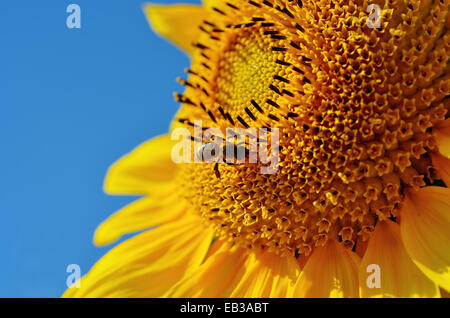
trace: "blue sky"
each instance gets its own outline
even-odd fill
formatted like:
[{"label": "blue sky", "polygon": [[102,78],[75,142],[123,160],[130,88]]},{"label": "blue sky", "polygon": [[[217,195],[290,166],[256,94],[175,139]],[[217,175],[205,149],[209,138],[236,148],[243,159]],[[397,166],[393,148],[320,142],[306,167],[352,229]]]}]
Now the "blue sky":
[{"label": "blue sky", "polygon": [[[173,92],[183,90],[175,80],[190,63],[184,54],[151,31],[141,10],[144,1],[127,0],[115,1],[93,0],[49,1],[19,1],[7,0],[0,3],[0,141],[2,146],[0,182],[0,210],[3,227],[0,233],[0,297],[59,297],[66,287],[66,269],[69,264],[79,264],[83,274],[111,247],[99,248],[92,245],[92,236],[97,225],[109,215],[131,201],[133,197],[116,197],[103,194],[102,189],[103,178],[109,165],[141,142],[167,131],[169,123],[178,106],[173,100]],[[76,2],[81,8],[82,29],[68,29],[66,25],[66,6]],[[178,1],[160,1],[165,4]],[[192,0],[183,2],[200,3]]]}]

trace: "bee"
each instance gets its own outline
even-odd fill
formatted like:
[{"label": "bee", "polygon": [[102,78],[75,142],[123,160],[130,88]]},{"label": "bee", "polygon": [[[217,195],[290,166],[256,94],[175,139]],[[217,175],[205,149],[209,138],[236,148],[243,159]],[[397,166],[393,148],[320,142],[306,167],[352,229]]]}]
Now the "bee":
[{"label": "bee", "polygon": [[[245,142],[236,143],[232,143],[223,139],[224,143],[220,144],[219,145],[219,141],[213,140],[215,141],[208,141],[199,146],[195,151],[194,156],[197,161],[202,161],[211,163],[215,161],[214,169],[215,177],[220,178],[219,163],[223,162],[229,165],[234,165],[248,161],[252,152],[250,152]],[[227,151],[228,147],[233,147],[233,157],[228,159]],[[220,158],[220,154],[222,155]]]},{"label": "bee", "polygon": [[210,159],[211,158],[204,158],[210,156],[204,156],[204,154],[210,154],[213,159],[216,155],[216,149],[219,145],[217,144],[213,141],[209,141],[205,143],[204,143],[197,148],[194,154],[194,158],[198,161],[206,161]]}]

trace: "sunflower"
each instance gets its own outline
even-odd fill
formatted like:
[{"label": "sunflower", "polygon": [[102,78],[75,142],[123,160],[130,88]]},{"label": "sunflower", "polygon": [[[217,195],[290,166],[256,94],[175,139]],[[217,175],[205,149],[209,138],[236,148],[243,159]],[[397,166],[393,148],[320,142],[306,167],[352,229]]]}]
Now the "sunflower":
[{"label": "sunflower", "polygon": [[[82,279],[80,289],[68,289],[64,296],[79,297],[440,297],[450,290],[450,190],[445,186],[450,184],[450,121],[447,117],[450,106],[450,2],[446,0],[423,1],[407,0],[375,1],[376,7],[367,1],[296,0],[210,0],[201,5],[146,5],[144,10],[155,31],[168,38],[190,55],[192,61],[185,78],[178,81],[186,87],[183,92],[175,95],[181,106],[172,123],[171,131],[182,127],[193,132],[199,119],[207,127],[269,128],[279,130],[279,163],[274,174],[260,174],[260,164],[192,163],[175,164],[171,158],[174,141],[169,134],[155,138],[141,145],[112,165],[106,176],[105,191],[111,194],[136,194],[145,196],[108,218],[96,231],[94,241],[97,245],[109,244],[125,234],[146,230],[112,249]],[[370,285],[371,268],[379,268],[379,283]]]}]

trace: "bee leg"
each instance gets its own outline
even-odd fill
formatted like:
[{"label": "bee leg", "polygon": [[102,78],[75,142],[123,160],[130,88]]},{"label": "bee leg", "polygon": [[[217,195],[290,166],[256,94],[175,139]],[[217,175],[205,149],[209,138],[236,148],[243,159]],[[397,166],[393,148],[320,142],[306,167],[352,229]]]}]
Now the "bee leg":
[{"label": "bee leg", "polygon": [[217,161],[214,166],[214,171],[215,175],[219,180],[220,178],[219,164],[218,161]]},{"label": "bee leg", "polygon": [[228,165],[236,165],[232,162],[233,163],[228,162],[226,157],[224,154],[224,157],[223,162],[227,164]]}]

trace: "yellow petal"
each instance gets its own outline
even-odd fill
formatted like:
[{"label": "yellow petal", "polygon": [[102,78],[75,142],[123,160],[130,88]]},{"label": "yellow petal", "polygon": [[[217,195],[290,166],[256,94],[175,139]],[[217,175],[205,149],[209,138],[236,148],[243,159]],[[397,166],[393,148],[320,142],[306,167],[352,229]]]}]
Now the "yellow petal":
[{"label": "yellow petal", "polygon": [[431,157],[433,166],[437,171],[438,172],[440,177],[449,188],[450,185],[450,159],[448,159],[443,156],[439,153],[435,152],[429,152],[429,153]]},{"label": "yellow petal", "polygon": [[285,298],[293,294],[293,288],[300,272],[300,267],[293,256],[289,256],[281,257],[270,252],[257,250],[251,253],[247,259],[244,266],[245,270],[237,285],[233,290],[231,297],[244,298]]},{"label": "yellow petal", "polygon": [[333,240],[329,240],[324,247],[317,247],[313,252],[302,271],[297,282],[293,296],[296,297],[317,298],[340,297],[359,297],[358,275],[360,258],[354,253],[345,249],[342,245]]},{"label": "yellow petal", "polygon": [[105,192],[111,194],[152,194],[162,187],[166,186],[173,180],[176,170],[176,165],[171,159],[171,151],[175,141],[171,140],[169,135],[163,135],[150,140],[140,145],[131,152],[120,159],[110,167],[105,178],[104,187]]},{"label": "yellow petal", "polygon": [[155,32],[174,43],[188,54],[192,55],[194,48],[192,44],[194,42],[198,39],[200,32],[199,25],[207,18],[209,14],[203,7],[194,5],[166,5],[146,4],[144,7],[144,11],[151,26]]},{"label": "yellow petal", "polygon": [[217,0],[203,0],[202,3],[203,3],[203,7],[209,9],[213,7],[214,3],[217,3]]},{"label": "yellow petal", "polygon": [[218,250],[213,254],[209,256],[196,272],[191,275],[186,277],[171,288],[165,296],[167,297],[186,298],[208,298],[215,297],[222,298],[229,297],[232,290],[242,276],[244,271],[244,264],[248,256],[248,250],[239,247],[235,245],[231,247],[231,243],[217,242],[213,245],[219,244]]},{"label": "yellow petal", "polygon": [[160,297],[179,280],[197,269],[203,261],[211,243],[213,232],[200,224],[201,220],[197,217],[186,215],[183,219],[140,234],[120,244],[114,248],[98,261],[87,275],[82,278],[80,288],[72,288],[67,290],[63,297]]},{"label": "yellow petal", "polygon": [[401,220],[400,228],[403,241],[407,252],[414,262],[424,274],[434,282],[450,292],[450,200],[450,189],[446,188],[430,186],[417,190],[409,190],[405,191],[405,197],[402,208],[400,212]]},{"label": "yellow petal", "polygon": [[[439,297],[439,287],[426,277],[413,262],[410,258],[405,249],[401,238],[399,225],[389,220],[378,222],[365,254],[362,260],[359,275],[361,297]],[[371,285],[374,274],[376,278],[376,274],[379,269],[379,286],[375,286]],[[369,267],[374,265],[379,267],[375,271]]]},{"label": "yellow petal", "polygon": [[171,297],[209,297],[232,298],[279,297],[277,298],[286,297],[290,294],[299,273],[299,266],[294,257],[280,257],[272,253],[267,252],[255,251],[251,252],[247,249],[236,246],[232,246],[228,243],[222,243],[214,254],[210,255],[198,271],[191,276],[187,276],[170,290],[166,296]]},{"label": "yellow petal", "polygon": [[437,127],[433,130],[437,145],[441,154],[447,158],[450,158],[450,119],[447,119]]},{"label": "yellow petal", "polygon": [[148,197],[135,201],[112,215],[97,228],[94,237],[94,245],[101,246],[109,244],[117,240],[123,235],[139,231],[169,222],[177,218],[185,211],[186,203],[178,198],[173,192],[169,193],[163,192],[161,195]]}]

